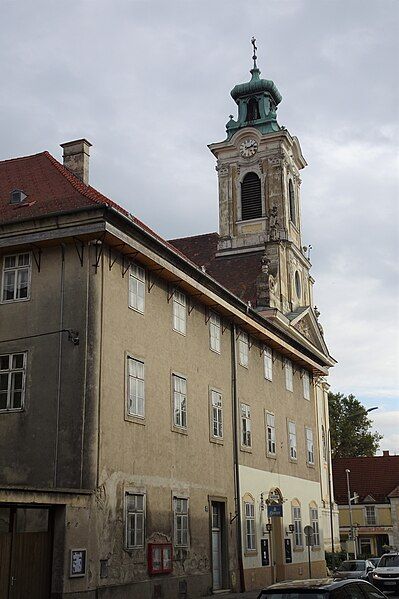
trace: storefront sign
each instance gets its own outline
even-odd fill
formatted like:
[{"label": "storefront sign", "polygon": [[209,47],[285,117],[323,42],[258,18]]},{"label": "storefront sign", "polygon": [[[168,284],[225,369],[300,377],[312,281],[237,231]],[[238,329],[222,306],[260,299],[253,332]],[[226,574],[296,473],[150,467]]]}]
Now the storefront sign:
[{"label": "storefront sign", "polygon": [[261,552],[262,566],[268,566],[270,565],[269,552],[269,544],[268,539],[261,539]]},{"label": "storefront sign", "polygon": [[292,554],[291,539],[287,538],[284,539],[285,551],[285,561],[287,564],[292,563]]}]

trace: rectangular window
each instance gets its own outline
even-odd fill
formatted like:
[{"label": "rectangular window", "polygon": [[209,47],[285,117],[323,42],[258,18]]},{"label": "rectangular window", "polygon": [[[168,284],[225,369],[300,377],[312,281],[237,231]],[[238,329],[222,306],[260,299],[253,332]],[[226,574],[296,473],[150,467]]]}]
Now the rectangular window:
[{"label": "rectangular window", "polygon": [[293,521],[294,527],[294,547],[302,547],[303,545],[302,529],[301,514],[301,507],[293,507],[292,512]]},{"label": "rectangular window", "polygon": [[308,428],[305,428],[306,443],[307,457],[306,455],[307,463],[313,465],[314,463],[314,448],[313,437],[313,433],[312,429]]},{"label": "rectangular window", "polygon": [[180,547],[188,547],[189,543],[188,524],[189,513],[188,512],[188,499],[184,498],[174,497],[174,540],[175,546]]},{"label": "rectangular window", "polygon": [[145,305],[145,269],[135,264],[132,264],[130,268],[129,281],[129,307],[130,307],[139,312],[144,313]]},{"label": "rectangular window", "polygon": [[26,352],[21,353],[0,355],[0,411],[15,410],[23,409],[25,390],[26,367]]},{"label": "rectangular window", "polygon": [[267,412],[266,415],[266,426],[267,448],[267,455],[276,455],[276,437],[275,422],[275,418],[274,414]]},{"label": "rectangular window", "polygon": [[303,394],[305,399],[310,400],[310,376],[308,371],[304,370],[302,379],[303,383]]},{"label": "rectangular window", "polygon": [[3,265],[2,294],[2,302],[8,302],[29,299],[30,293],[31,263],[30,253],[22,253],[12,255],[4,256]]},{"label": "rectangular window", "polygon": [[249,342],[248,333],[241,331],[239,335],[238,343],[239,349],[239,364],[245,367],[248,367],[249,361]]},{"label": "rectangular window", "polygon": [[291,360],[285,359],[285,376],[286,388],[287,390],[292,392],[293,390],[293,368]]},{"label": "rectangular window", "polygon": [[173,295],[173,329],[178,332],[184,335],[186,334],[186,296],[181,292],[176,290]]},{"label": "rectangular window", "polygon": [[251,423],[250,406],[245,404],[241,403],[241,440],[242,446],[247,447],[251,447],[252,443],[251,432]]},{"label": "rectangular window", "polygon": [[177,375],[173,374],[172,376],[173,390],[173,425],[179,428],[186,429],[187,427],[187,383],[186,379]]},{"label": "rectangular window", "polygon": [[209,327],[210,345],[210,349],[215,352],[220,353],[221,341],[221,324],[219,315],[212,313],[209,320]]},{"label": "rectangular window", "polygon": [[211,409],[212,411],[211,416],[212,436],[219,439],[223,438],[223,424],[222,401],[222,394],[212,389],[211,394]]},{"label": "rectangular window", "polygon": [[297,459],[297,447],[296,430],[296,426],[294,422],[290,421],[288,423],[289,449],[289,455],[290,459],[295,460]]},{"label": "rectangular window", "polygon": [[316,508],[311,508],[310,511],[311,527],[312,525],[314,535],[313,537],[313,541],[315,546],[320,546],[320,535],[319,528],[318,513],[318,509]]},{"label": "rectangular window", "polygon": [[366,524],[369,525],[376,525],[376,519],[375,506],[367,506],[365,507],[366,513]]},{"label": "rectangular window", "polygon": [[245,516],[246,538],[246,551],[252,551],[256,550],[255,522],[254,504],[250,502],[244,502]]},{"label": "rectangular window", "polygon": [[272,381],[273,377],[273,366],[272,351],[269,347],[264,347],[263,353],[264,359],[264,376],[267,380]]},{"label": "rectangular window", "polygon": [[145,392],[144,369],[144,363],[131,357],[127,357],[128,367],[128,387],[127,410],[127,414],[144,418],[145,414]]},{"label": "rectangular window", "polygon": [[145,506],[145,496],[141,494],[125,493],[125,511],[126,533],[126,539],[125,541],[127,549],[133,549],[145,546],[144,545]]}]

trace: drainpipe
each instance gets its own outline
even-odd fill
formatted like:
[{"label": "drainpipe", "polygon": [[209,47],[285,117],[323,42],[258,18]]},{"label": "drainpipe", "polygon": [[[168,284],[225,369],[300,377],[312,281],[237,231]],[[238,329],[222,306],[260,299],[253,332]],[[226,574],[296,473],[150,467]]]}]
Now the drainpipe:
[{"label": "drainpipe", "polygon": [[59,325],[59,329],[58,358],[57,390],[56,413],[56,433],[54,453],[54,469],[53,486],[57,488],[57,468],[58,456],[59,434],[59,421],[60,411],[61,389],[62,365],[62,331],[64,327],[63,319],[64,317],[64,298],[65,276],[65,244],[61,242],[61,268],[60,291]]},{"label": "drainpipe", "polygon": [[239,570],[239,588],[240,592],[245,591],[245,587],[244,572],[242,554],[242,529],[241,506],[240,478],[239,473],[239,434],[238,405],[237,382],[237,368],[236,335],[236,325],[232,323],[231,332],[231,361],[232,383],[232,397],[233,411],[232,415],[233,429],[233,447],[234,469],[234,480],[236,503],[237,535],[238,562]]}]

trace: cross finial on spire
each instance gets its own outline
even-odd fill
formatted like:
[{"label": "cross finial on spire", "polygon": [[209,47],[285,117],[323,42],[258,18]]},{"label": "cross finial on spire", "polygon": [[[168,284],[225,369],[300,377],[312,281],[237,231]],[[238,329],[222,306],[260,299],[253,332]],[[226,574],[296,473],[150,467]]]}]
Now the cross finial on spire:
[{"label": "cross finial on spire", "polygon": [[252,58],[254,62],[254,69],[257,69],[257,65],[256,63],[257,57],[256,50],[257,52],[256,39],[257,38],[253,37],[251,38],[251,42],[253,46],[253,54]]}]

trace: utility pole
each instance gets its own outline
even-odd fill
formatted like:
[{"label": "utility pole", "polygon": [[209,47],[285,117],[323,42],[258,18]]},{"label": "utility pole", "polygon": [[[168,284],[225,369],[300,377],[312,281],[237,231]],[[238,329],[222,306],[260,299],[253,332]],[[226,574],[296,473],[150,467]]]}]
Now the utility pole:
[{"label": "utility pole", "polygon": [[351,503],[350,484],[349,479],[350,469],[345,469],[347,481],[348,503],[349,510],[350,528],[350,536],[354,546],[354,556],[356,560],[357,558],[357,552],[356,543],[354,539],[353,521],[352,518],[352,507]]}]

